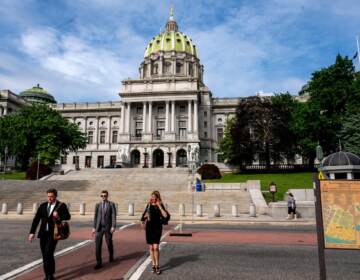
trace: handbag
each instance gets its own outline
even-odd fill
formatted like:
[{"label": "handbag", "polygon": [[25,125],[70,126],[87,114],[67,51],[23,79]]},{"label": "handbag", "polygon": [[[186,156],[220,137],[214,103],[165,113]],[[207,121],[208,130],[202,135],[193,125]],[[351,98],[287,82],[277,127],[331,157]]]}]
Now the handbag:
[{"label": "handbag", "polygon": [[167,215],[166,217],[162,217],[161,215],[161,221],[163,225],[168,225],[168,223],[170,220],[171,216],[169,212],[167,212],[169,211],[165,209],[165,206],[164,209],[167,214]]},{"label": "handbag", "polygon": [[[67,239],[70,235],[70,227],[68,222],[66,221],[60,221],[60,223],[54,223],[54,240],[63,240]],[[57,211],[63,203],[61,201],[58,206],[54,211]]]}]

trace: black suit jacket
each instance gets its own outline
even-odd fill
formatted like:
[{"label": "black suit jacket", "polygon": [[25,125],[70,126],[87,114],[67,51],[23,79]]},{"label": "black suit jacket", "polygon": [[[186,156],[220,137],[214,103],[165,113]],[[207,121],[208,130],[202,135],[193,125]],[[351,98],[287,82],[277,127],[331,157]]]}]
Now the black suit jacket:
[{"label": "black suit jacket", "polygon": [[[37,227],[40,221],[41,221],[40,229],[38,233],[38,238],[42,238],[41,237],[44,233],[46,229],[46,225],[48,222],[49,228],[49,232],[52,236],[54,232],[54,224],[55,222],[53,217],[53,213],[52,212],[48,218],[47,212],[47,208],[48,202],[43,202],[39,207],[31,225],[30,234],[35,234],[36,230]],[[62,203],[60,207],[57,210],[57,206],[58,208],[60,202],[56,200],[56,202],[53,212],[56,208],[59,216],[59,219],[55,223],[59,223],[63,220],[70,220],[71,216],[66,205],[67,204]]]}]

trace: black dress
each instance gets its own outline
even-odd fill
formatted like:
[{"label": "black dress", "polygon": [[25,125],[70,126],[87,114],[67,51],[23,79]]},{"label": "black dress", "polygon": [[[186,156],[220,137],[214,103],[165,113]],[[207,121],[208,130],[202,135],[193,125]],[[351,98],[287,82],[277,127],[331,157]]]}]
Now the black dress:
[{"label": "black dress", "polygon": [[[146,222],[146,240],[147,244],[159,244],[160,242],[161,237],[162,233],[162,215],[160,209],[155,205],[148,205],[146,208],[141,220]],[[150,216],[150,219],[147,219],[146,216]]]}]

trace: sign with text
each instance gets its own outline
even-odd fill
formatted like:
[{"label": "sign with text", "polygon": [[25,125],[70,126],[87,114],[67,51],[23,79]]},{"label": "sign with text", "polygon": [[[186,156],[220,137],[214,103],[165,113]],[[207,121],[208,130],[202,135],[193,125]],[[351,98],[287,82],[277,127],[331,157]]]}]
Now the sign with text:
[{"label": "sign with text", "polygon": [[360,181],[342,180],[320,180],[321,208],[323,222],[325,249],[360,249]]}]

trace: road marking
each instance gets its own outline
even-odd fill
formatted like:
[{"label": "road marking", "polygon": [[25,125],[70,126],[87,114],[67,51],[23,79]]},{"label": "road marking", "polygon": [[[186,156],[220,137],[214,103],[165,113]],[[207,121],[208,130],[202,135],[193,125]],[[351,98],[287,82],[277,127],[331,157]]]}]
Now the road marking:
[{"label": "road marking", "polygon": [[[42,258],[41,258],[14,270],[2,275],[0,275],[0,280],[6,280],[13,279],[21,274],[24,274],[25,272],[29,272],[37,267],[43,263]],[[61,256],[67,253],[78,249],[85,246],[95,241],[93,240],[86,240],[79,243],[64,249],[55,253],[54,255],[55,257],[60,256]],[[130,223],[132,224],[127,224],[120,227],[119,231],[134,225],[137,223]]]},{"label": "road marking", "polygon": [[[151,262],[151,258],[149,255],[140,265],[136,270],[131,276],[129,279],[130,280],[138,280],[144,272],[147,267]],[[168,242],[161,242],[159,248],[160,251],[167,243]]]},{"label": "road marking", "polygon": [[[146,268],[151,262],[151,257],[150,257],[147,252],[133,267],[129,270],[130,274],[128,277],[127,275],[123,278],[125,279],[134,280],[138,280],[144,272]],[[172,230],[168,230],[165,234],[163,234],[160,241],[161,241],[168,236],[171,231]],[[160,251],[167,243],[168,242],[161,242],[159,248]],[[173,228],[175,229],[176,231],[180,226],[180,224],[179,224]],[[137,267],[132,274],[131,272],[135,266],[136,267]]]},{"label": "road marking", "polygon": [[[10,279],[23,273],[27,271],[30,271],[39,265],[43,263],[42,258],[28,264],[0,276],[0,280],[3,280]],[[94,241],[92,240],[86,240],[72,246],[64,249],[55,253],[54,256],[60,256],[65,254],[69,252],[80,248]]]}]

